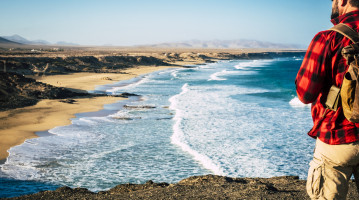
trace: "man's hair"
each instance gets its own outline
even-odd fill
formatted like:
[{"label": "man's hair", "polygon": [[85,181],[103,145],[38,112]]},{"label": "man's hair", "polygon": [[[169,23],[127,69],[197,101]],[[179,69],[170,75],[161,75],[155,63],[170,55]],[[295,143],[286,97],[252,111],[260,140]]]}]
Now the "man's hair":
[{"label": "man's hair", "polygon": [[349,0],[349,3],[354,7],[359,8],[359,0]]}]

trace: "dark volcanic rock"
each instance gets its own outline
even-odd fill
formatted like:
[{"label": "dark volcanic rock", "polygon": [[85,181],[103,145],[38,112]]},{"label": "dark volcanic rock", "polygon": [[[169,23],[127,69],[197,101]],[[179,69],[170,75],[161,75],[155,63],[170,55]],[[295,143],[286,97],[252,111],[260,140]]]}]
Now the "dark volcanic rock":
[{"label": "dark volcanic rock", "polygon": [[151,109],[156,108],[156,106],[148,105],[124,105],[123,107],[127,109]]},{"label": "dark volcanic rock", "polygon": [[76,102],[76,100],[72,99],[63,99],[65,100],[60,100],[60,102],[69,103],[67,104],[72,104]]},{"label": "dark volcanic rock", "polygon": [[0,56],[0,69],[6,68],[6,72],[14,72],[27,75],[39,75],[62,74],[79,72],[120,73],[124,69],[139,66],[169,66],[171,62],[187,60],[205,62],[215,62],[212,60],[225,59],[225,60],[232,59],[269,59],[281,57],[291,57],[296,56],[301,57],[305,55],[305,51],[295,51],[293,52],[266,52],[244,53],[216,53],[211,56],[193,52],[187,53],[166,53],[160,58],[149,56],[129,56],[123,55],[113,56],[109,55],[99,56],[85,56],[87,55],[77,56],[51,57],[46,55],[38,56],[32,54],[32,56]]},{"label": "dark volcanic rock", "polygon": [[127,97],[125,98],[132,96],[139,96],[139,95],[131,93],[124,92],[124,93],[119,94],[121,98],[122,97]]},{"label": "dark volcanic rock", "polygon": [[[107,191],[93,193],[85,189],[78,188],[74,189],[66,187],[59,188],[55,191],[49,191],[41,192],[36,194],[13,198],[11,199],[49,199],[53,200],[62,199],[148,199],[154,200],[159,199],[271,199],[276,200],[281,199],[286,199],[290,200],[295,199],[301,200],[310,198],[306,195],[305,186],[305,180],[299,180],[297,176],[289,176],[269,178],[233,178],[221,176],[209,175],[204,176],[196,176],[185,179],[175,184],[161,183],[156,183],[149,181],[144,184],[125,184],[119,185]],[[355,190],[355,183],[351,182],[349,189],[348,199],[358,199],[359,196]]]},{"label": "dark volcanic rock", "polygon": [[14,73],[10,73],[0,72],[0,111],[21,107],[33,105],[37,103],[39,99],[62,99],[80,96],[86,96],[90,94],[86,93],[79,93],[71,91],[65,88],[57,87],[43,83],[37,82],[33,79],[24,77],[25,76]]}]

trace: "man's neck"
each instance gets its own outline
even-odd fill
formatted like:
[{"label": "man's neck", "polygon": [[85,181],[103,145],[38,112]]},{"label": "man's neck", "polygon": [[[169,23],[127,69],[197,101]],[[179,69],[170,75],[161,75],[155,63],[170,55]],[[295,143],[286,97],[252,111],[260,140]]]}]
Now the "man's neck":
[{"label": "man's neck", "polygon": [[347,14],[347,13],[359,10],[359,8],[354,7],[350,6],[348,6],[344,8],[342,14],[343,16],[343,14]]}]

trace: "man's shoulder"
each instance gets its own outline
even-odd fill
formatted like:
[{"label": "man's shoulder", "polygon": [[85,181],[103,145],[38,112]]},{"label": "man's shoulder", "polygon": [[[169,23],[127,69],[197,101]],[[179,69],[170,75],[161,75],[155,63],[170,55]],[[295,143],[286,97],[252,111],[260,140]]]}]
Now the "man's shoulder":
[{"label": "man's shoulder", "polygon": [[338,34],[335,31],[331,30],[324,30],[319,32],[313,37],[313,41],[317,42],[318,41],[326,41],[331,40]]},{"label": "man's shoulder", "polygon": [[[336,27],[341,25],[344,24],[355,31],[355,32],[359,33],[359,21],[354,21],[356,22],[346,23],[340,23],[335,26],[332,26],[337,28],[338,31],[333,30],[329,29],[328,30],[324,30],[318,33],[317,34],[315,37],[321,37],[326,40],[340,42],[340,41],[348,39],[349,41],[349,38],[345,36],[341,33],[339,32],[344,32],[349,35],[352,35],[349,30],[343,29],[343,27]],[[346,28],[345,26],[344,28]],[[340,30],[342,31],[339,31]]]},{"label": "man's shoulder", "polygon": [[[328,29],[319,32],[314,36],[313,41],[330,41],[332,42],[337,41],[341,41],[341,40],[346,37],[342,34],[338,32],[333,30]],[[352,25],[348,25],[349,27],[354,29],[357,32],[359,32],[359,30],[356,28],[359,27],[359,26],[355,26],[353,27]]]}]

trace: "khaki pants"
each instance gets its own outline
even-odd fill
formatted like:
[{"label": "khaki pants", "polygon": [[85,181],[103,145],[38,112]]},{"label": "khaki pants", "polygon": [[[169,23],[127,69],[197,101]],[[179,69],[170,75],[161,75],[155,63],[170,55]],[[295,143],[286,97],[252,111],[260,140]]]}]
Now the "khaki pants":
[{"label": "khaki pants", "polygon": [[[348,191],[348,183],[352,175],[354,174],[355,180],[359,180],[359,157],[359,142],[337,145],[329,145],[317,139],[313,159],[310,164],[307,181],[307,192],[312,199],[345,199]],[[358,184],[356,181],[358,190],[359,189]]]}]

